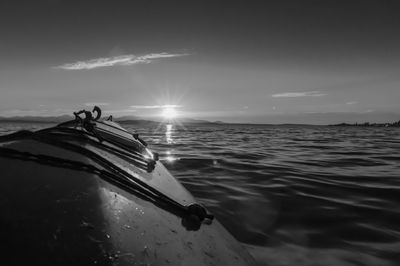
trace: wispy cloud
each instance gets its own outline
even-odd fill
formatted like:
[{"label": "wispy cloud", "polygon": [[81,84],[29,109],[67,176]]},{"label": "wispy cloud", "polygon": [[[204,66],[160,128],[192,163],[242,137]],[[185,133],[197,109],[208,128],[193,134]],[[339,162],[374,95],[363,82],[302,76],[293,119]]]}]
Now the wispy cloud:
[{"label": "wispy cloud", "polygon": [[139,56],[132,55],[132,54],[128,55],[124,55],[112,57],[98,58],[85,61],[80,61],[73,63],[69,63],[54,67],[54,68],[58,69],[71,70],[88,70],[102,67],[121,66],[128,66],[136,64],[147,64],[152,62],[157,59],[178,57],[190,55],[185,53],[178,54],[178,53],[173,54],[164,52],[162,53],[155,53]]},{"label": "wispy cloud", "polygon": [[345,103],[348,105],[353,105],[359,103],[356,101],[350,101]]},{"label": "wispy cloud", "polygon": [[284,97],[318,97],[327,95],[319,91],[308,91],[304,92],[287,92],[275,94],[274,94],[271,96],[277,98]]},{"label": "wispy cloud", "polygon": [[152,109],[169,108],[179,108],[183,106],[181,105],[133,105],[129,107],[132,107],[130,108],[141,109]]},{"label": "wispy cloud", "polygon": [[109,103],[101,102],[89,102],[84,104],[86,105],[84,106],[105,106],[109,105]]}]

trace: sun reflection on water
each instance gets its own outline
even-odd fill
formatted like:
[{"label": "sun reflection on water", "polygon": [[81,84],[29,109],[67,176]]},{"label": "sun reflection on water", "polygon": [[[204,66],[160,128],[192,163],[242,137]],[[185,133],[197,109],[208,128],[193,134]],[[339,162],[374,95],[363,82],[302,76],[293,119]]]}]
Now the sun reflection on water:
[{"label": "sun reflection on water", "polygon": [[167,144],[173,144],[174,142],[172,136],[172,131],[173,125],[171,124],[167,124],[166,127],[166,131],[165,133]]},{"label": "sun reflection on water", "polygon": [[[173,125],[171,124],[167,124],[166,126],[166,130],[165,135],[167,144],[174,144],[174,141],[172,136],[173,130]],[[172,155],[170,150],[168,150],[167,152],[166,150],[166,155],[165,160],[168,162],[172,162],[178,159]]]}]

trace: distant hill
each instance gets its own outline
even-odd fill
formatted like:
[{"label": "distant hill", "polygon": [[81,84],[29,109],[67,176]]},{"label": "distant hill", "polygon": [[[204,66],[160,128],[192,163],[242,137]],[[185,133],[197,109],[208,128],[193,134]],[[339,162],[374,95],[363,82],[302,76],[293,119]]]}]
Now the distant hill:
[{"label": "distant hill", "polygon": [[129,121],[142,120],[144,119],[137,116],[122,116],[120,117],[113,117],[113,120],[116,121]]}]

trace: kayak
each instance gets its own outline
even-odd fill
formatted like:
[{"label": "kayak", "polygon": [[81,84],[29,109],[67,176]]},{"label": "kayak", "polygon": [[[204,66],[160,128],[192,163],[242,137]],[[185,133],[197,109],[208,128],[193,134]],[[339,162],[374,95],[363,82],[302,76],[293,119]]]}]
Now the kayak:
[{"label": "kayak", "polygon": [[159,160],[159,155],[149,149],[147,143],[136,134],[132,134],[110,119],[101,119],[101,110],[97,106],[92,112],[84,110],[74,113],[75,119],[52,127],[36,131],[21,131],[0,137],[0,171],[1,175],[0,202],[2,209],[0,216],[0,235],[2,242],[2,265],[255,265],[255,261],[234,237],[215,219],[213,215],[192,196],[168,171]]}]

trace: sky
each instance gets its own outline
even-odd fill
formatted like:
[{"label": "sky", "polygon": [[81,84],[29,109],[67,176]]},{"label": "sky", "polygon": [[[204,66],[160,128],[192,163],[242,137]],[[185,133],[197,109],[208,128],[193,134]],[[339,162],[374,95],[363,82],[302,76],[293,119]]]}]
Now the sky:
[{"label": "sky", "polygon": [[104,113],[119,116],[129,115],[143,117],[159,116],[166,107],[175,110],[179,117],[241,123],[293,123],[324,124],[344,122],[392,122],[400,120],[400,7],[397,1],[312,0],[296,1],[279,0],[275,1],[82,1],[66,0],[8,1],[0,1],[0,116],[13,116],[32,115],[49,116],[65,114],[99,105]]}]

